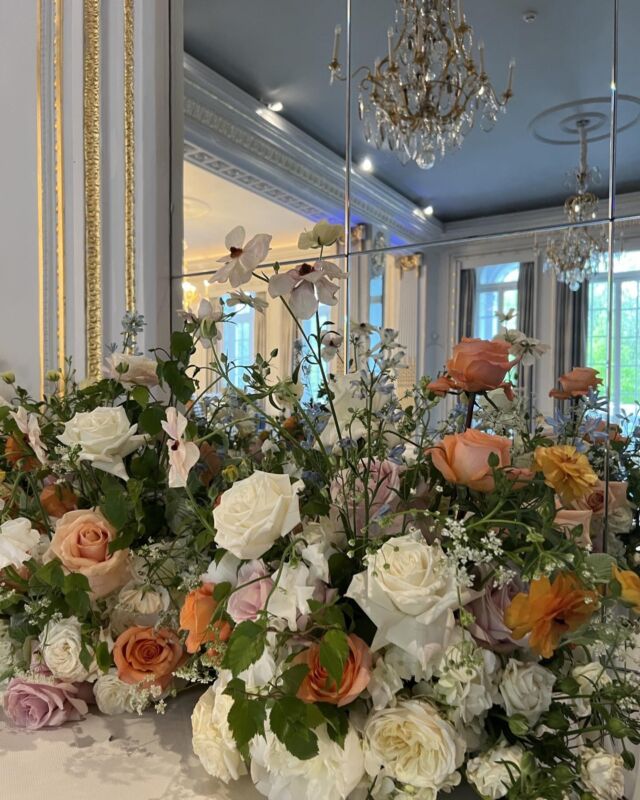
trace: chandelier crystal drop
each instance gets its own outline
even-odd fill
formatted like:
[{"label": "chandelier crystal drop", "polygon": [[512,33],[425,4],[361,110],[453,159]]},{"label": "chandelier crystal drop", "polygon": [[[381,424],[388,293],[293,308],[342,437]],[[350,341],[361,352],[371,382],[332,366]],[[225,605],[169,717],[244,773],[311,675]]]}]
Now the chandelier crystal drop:
[{"label": "chandelier crystal drop", "polygon": [[576,186],[576,193],[567,198],[564,205],[565,215],[570,226],[564,230],[560,236],[547,243],[545,268],[553,270],[559,282],[566,283],[571,291],[577,291],[588,276],[597,272],[607,249],[607,239],[602,230],[591,227],[573,227],[597,218],[598,198],[589,188],[590,183],[600,180],[600,174],[597,168],[589,168],[587,160],[587,120],[577,122],[580,139],[580,163],[577,170],[570,172]]},{"label": "chandelier crystal drop", "polygon": [[389,29],[387,55],[375,62],[373,69],[362,67],[368,72],[360,83],[359,110],[366,140],[380,149],[386,147],[397,154],[402,163],[412,160],[421,168],[428,169],[435,164],[437,157],[459,148],[479,117],[482,130],[491,130],[513,94],[512,89],[514,62],[509,65],[508,84],[502,96],[497,95],[485,70],[483,44],[478,45],[478,61],[473,59],[474,43],[473,30],[467,22],[459,0],[397,0],[395,26]]}]

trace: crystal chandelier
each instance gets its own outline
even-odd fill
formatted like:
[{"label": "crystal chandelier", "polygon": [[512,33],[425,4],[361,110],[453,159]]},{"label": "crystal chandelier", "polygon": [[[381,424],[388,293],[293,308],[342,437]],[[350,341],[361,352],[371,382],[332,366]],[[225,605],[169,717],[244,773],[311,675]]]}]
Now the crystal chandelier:
[{"label": "crystal chandelier", "polygon": [[571,227],[566,228],[558,238],[549,240],[547,247],[545,268],[553,270],[559,281],[568,284],[570,290],[577,291],[587,276],[597,272],[607,248],[606,236],[602,232],[589,227],[572,227],[577,224],[587,222],[597,217],[598,197],[589,190],[589,183],[598,181],[600,177],[599,170],[589,168],[587,160],[587,120],[579,120],[577,124],[580,140],[580,162],[576,171],[569,174],[576,184],[576,193],[566,199],[564,206],[565,215]]},{"label": "crystal chandelier", "polygon": [[[482,130],[490,131],[512,96],[514,62],[510,63],[507,88],[500,98],[496,93],[485,70],[483,44],[478,45],[478,64],[473,58],[473,30],[467,22],[459,0],[397,0],[395,26],[388,29],[388,50],[385,57],[377,60],[373,68],[363,67],[367,74],[360,83],[359,110],[366,140],[380,149],[386,146],[397,154],[403,164],[413,159],[420,168],[429,169],[434,165],[436,158],[460,147],[479,115]],[[334,42],[334,56],[329,66],[332,78],[341,76]]]}]

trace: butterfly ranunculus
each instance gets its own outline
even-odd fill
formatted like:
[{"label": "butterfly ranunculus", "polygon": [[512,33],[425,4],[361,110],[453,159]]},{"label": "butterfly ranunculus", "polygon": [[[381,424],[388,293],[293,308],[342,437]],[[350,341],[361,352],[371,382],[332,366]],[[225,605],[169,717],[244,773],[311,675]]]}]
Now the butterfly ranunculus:
[{"label": "butterfly ranunculus", "polygon": [[243,226],[237,226],[228,233],[225,239],[225,246],[229,250],[229,254],[217,260],[225,265],[219,269],[211,280],[215,282],[224,282],[228,280],[234,289],[249,281],[254,269],[267,257],[272,236],[267,234],[257,234],[244,244],[246,233]]}]

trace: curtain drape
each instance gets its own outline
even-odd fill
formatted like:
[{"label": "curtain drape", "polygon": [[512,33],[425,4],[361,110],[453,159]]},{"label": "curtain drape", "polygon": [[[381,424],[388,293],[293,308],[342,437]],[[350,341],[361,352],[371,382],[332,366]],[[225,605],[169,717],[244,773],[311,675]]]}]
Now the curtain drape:
[{"label": "curtain drape", "polygon": [[[536,277],[536,266],[534,262],[525,262],[520,264],[518,280],[517,311],[517,328],[528,337],[535,337]],[[534,366],[518,368],[518,385],[525,403],[525,407],[531,416],[533,407],[534,377]]]},{"label": "curtain drape", "polygon": [[588,284],[586,280],[580,287],[578,291],[573,291],[564,283],[556,282],[556,308],[555,331],[554,369],[554,379],[576,367],[584,365],[586,345],[586,331],[588,311]]},{"label": "curtain drape", "polygon": [[462,269],[460,272],[460,296],[458,326],[458,341],[465,337],[473,337],[476,284],[476,275],[474,269]]}]

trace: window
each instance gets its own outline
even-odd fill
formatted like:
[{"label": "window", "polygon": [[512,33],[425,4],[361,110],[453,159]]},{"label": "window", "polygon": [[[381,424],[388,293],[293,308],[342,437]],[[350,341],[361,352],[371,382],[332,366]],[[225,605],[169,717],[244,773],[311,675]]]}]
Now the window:
[{"label": "window", "polygon": [[[239,367],[250,365],[254,362],[255,356],[255,311],[249,306],[237,306],[233,321],[226,322],[222,327],[222,339],[218,346],[218,350],[226,354],[230,362],[234,362]],[[242,380],[243,370],[238,368],[231,371],[231,382],[240,388],[244,385]]]},{"label": "window", "polygon": [[517,311],[519,267],[519,263],[507,263],[502,265],[487,266],[476,269],[476,304],[474,326],[475,337],[483,339],[492,339],[499,331],[499,327],[517,328],[517,316],[505,322],[501,322],[496,313],[507,314],[510,310]]},{"label": "window", "polygon": [[[322,374],[320,368],[313,358],[305,363],[304,372],[301,377],[305,388],[302,400],[306,402],[317,399],[318,391],[322,384]],[[332,307],[320,303],[318,310],[319,323],[321,327],[324,323],[332,320]],[[307,337],[317,334],[316,316],[314,315],[309,319],[301,322],[302,327]],[[298,358],[301,359],[309,352],[306,343],[301,336],[298,342],[299,346],[299,354]],[[328,326],[320,330],[325,331],[332,329]],[[315,351],[317,348],[317,343],[312,340]]]},{"label": "window", "polygon": [[[376,269],[370,262],[369,273],[369,305],[368,322],[372,325],[380,328],[384,326],[384,270]],[[378,333],[373,333],[371,337],[371,347],[373,348],[380,340]]]},{"label": "window", "polygon": [[[614,260],[613,293],[611,307],[613,316],[611,405],[613,414],[634,412],[636,400],[640,399],[640,250],[617,254]],[[587,365],[599,370],[602,379],[606,381],[606,365],[609,312],[607,277],[607,268],[604,262],[598,274],[589,278],[588,288]]]}]

